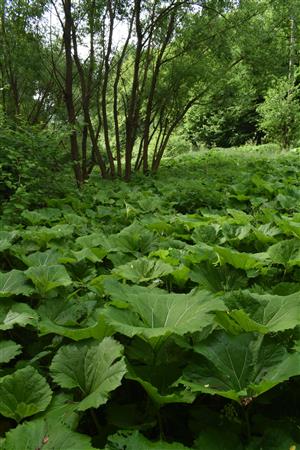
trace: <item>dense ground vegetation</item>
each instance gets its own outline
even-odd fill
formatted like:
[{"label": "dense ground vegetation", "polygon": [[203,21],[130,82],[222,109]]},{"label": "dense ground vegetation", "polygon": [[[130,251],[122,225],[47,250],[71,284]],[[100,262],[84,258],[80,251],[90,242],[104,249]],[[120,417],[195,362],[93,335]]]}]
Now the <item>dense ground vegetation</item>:
[{"label": "dense ground vegetation", "polygon": [[129,183],[105,180],[99,184],[97,173],[93,174],[89,183],[80,193],[71,190],[64,196],[42,197],[43,205],[34,193],[2,203],[0,242],[1,259],[0,286],[0,398],[1,450],[47,448],[55,450],[126,449],[276,450],[294,450],[300,443],[299,423],[300,355],[299,350],[300,292],[300,163],[298,152],[280,153],[276,147],[264,146],[193,153],[166,160],[156,177],[136,177]]},{"label": "dense ground vegetation", "polygon": [[0,0],[0,450],[172,450],[297,450],[300,445],[300,133],[299,48],[300,0]]}]

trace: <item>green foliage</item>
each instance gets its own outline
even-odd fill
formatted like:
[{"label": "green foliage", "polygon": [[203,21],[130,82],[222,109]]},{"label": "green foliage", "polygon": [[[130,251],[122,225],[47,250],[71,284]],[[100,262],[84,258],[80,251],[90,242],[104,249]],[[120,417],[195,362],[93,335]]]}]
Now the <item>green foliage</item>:
[{"label": "green foliage", "polygon": [[[43,129],[37,126],[33,127],[29,127],[25,125],[14,128],[5,123],[1,128],[0,145],[0,188],[1,212],[4,205],[4,201],[10,198],[19,212],[26,208],[30,204],[43,205],[45,195],[50,196],[57,196],[72,189],[73,182],[70,177],[71,174],[67,156],[61,145],[67,134],[64,130],[57,131],[55,128]],[[31,213],[27,211],[28,216]]]},{"label": "green foliage", "polygon": [[111,338],[107,337],[97,344],[75,346],[75,345],[62,347],[55,356],[50,367],[51,373],[55,382],[65,389],[77,388],[81,391],[82,397],[81,401],[77,404],[77,409],[81,411],[91,408],[97,408],[108,400],[108,394],[115,389],[121,384],[121,380],[126,371],[126,366],[123,358],[121,358],[123,347]]},{"label": "green foliage", "polygon": [[0,239],[1,264],[0,280],[0,383],[1,447],[5,450],[24,448],[116,449],[131,448],[216,449],[220,448],[244,450],[266,448],[290,449],[299,442],[297,395],[300,389],[299,302],[300,281],[299,262],[300,211],[298,198],[300,165],[297,153],[269,153],[269,148],[249,148],[245,149],[215,150],[201,154],[191,153],[166,162],[155,178],[138,178],[130,183],[104,181],[98,191],[98,184],[92,182],[74,197],[49,199],[45,208],[23,210],[16,224],[7,221],[7,214],[2,217]]},{"label": "green foliage", "polygon": [[273,86],[269,88],[265,97],[265,101],[257,108],[260,115],[260,127],[266,134],[268,139],[279,143],[283,149],[288,149],[292,146],[297,144],[300,134],[299,121],[300,117],[299,94],[298,89],[291,81],[284,79],[276,81]]},{"label": "green foliage", "polygon": [[5,376],[1,378],[0,387],[1,398],[0,403],[0,412],[3,416],[12,418],[18,422],[24,418],[45,410],[51,401],[52,392],[44,377],[39,374],[36,369],[29,366],[25,368],[17,370],[13,374]]}]

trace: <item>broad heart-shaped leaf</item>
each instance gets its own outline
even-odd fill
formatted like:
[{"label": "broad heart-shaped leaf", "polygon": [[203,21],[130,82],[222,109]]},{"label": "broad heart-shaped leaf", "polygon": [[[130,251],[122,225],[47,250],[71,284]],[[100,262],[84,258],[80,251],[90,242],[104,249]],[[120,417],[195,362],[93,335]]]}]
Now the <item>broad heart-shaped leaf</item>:
[{"label": "broad heart-shaped leaf", "polygon": [[202,392],[219,395],[240,402],[246,397],[251,398],[261,394],[289,378],[300,374],[300,353],[289,354],[285,348],[273,342],[266,337],[250,333],[231,336],[223,332],[217,332],[202,342],[194,346],[193,350],[200,355],[199,359],[186,368],[180,382],[195,392]]},{"label": "broad heart-shaped leaf", "polygon": [[[156,235],[138,223],[134,223],[129,226],[125,228],[119,233],[115,235],[111,235],[108,241],[104,246],[108,251],[112,252],[116,252],[129,253],[138,256],[147,254],[154,250],[158,247],[159,241]],[[108,248],[106,247],[107,243],[109,246]]]},{"label": "broad heart-shaped leaf", "polygon": [[6,450],[36,450],[40,449],[59,450],[93,450],[94,448],[90,443],[90,437],[73,431],[66,426],[58,422],[56,424],[48,423],[46,419],[37,419],[18,426],[7,433],[4,445],[1,449]]},{"label": "broad heart-shaped leaf", "polygon": [[13,341],[9,340],[4,341],[3,339],[1,342],[0,340],[0,364],[6,363],[8,362],[16,356],[21,353],[21,345],[18,344]]},{"label": "broad heart-shaped leaf", "polygon": [[178,442],[170,443],[164,441],[152,442],[147,439],[141,434],[137,431],[132,432],[128,431],[121,432],[109,437],[107,447],[106,445],[105,450],[122,450],[126,448],[126,450],[188,450],[188,448]]},{"label": "broad heart-shaped leaf", "polygon": [[110,337],[106,337],[99,343],[92,343],[84,345],[70,345],[61,347],[53,359],[50,369],[55,382],[64,388],[79,388],[82,394],[82,400],[77,404],[77,409],[81,411],[91,408],[96,408],[105,403],[108,399],[109,393],[119,386],[123,377],[126,372],[126,365],[122,356],[123,346]]},{"label": "broad heart-shaped leaf", "polygon": [[119,332],[127,336],[132,337],[135,335],[140,335],[147,339],[156,338],[169,335],[173,333],[180,335],[190,332],[198,331],[214,322],[214,317],[213,312],[226,309],[224,304],[220,299],[206,291],[193,292],[189,294],[181,294],[169,293],[160,289],[123,285],[113,280],[106,280],[104,283],[106,293],[110,295],[113,300],[123,302],[120,309],[114,306],[109,306],[103,313],[111,325]]},{"label": "broad heart-shaped leaf", "polygon": [[165,276],[171,273],[174,269],[171,265],[167,264],[162,261],[150,259],[143,257],[136,260],[120,266],[116,267],[112,272],[118,276],[124,279],[129,280],[133,282],[138,284]]},{"label": "broad heart-shaped leaf", "polygon": [[33,282],[36,287],[41,293],[45,293],[57,287],[62,286],[66,286],[71,285],[72,281],[68,273],[63,265],[52,265],[46,266],[41,266],[31,267],[25,271],[26,276]]},{"label": "broad heart-shaped leaf", "polygon": [[23,418],[31,416],[46,409],[51,400],[52,392],[44,377],[41,376],[37,370],[29,366],[28,366],[0,379],[0,412],[3,416],[12,418],[18,422]]},{"label": "broad heart-shaped leaf", "polygon": [[272,262],[277,264],[281,264],[286,267],[291,267],[296,265],[300,267],[300,239],[293,239],[281,241],[275,244],[268,248],[267,252]]},{"label": "broad heart-shaped leaf", "polygon": [[36,326],[38,318],[37,314],[30,306],[25,303],[17,303],[8,299],[0,301],[0,330],[7,330],[12,329],[15,325],[22,326],[31,325]]},{"label": "broad heart-shaped leaf", "polygon": [[20,294],[28,296],[34,289],[29,285],[25,275],[22,271],[13,269],[9,272],[3,273],[0,272],[0,297],[8,297],[14,295],[18,295]]},{"label": "broad heart-shaped leaf", "polygon": [[[235,324],[239,326],[240,330],[249,331],[257,331],[261,333],[276,332],[294,328],[300,323],[300,294],[297,292],[287,296],[281,296],[269,294],[257,294],[246,291],[244,292],[231,293],[224,297],[225,302],[230,310],[227,315],[227,320],[231,318]],[[222,322],[222,314],[219,314],[218,317],[226,330],[226,323]]]}]

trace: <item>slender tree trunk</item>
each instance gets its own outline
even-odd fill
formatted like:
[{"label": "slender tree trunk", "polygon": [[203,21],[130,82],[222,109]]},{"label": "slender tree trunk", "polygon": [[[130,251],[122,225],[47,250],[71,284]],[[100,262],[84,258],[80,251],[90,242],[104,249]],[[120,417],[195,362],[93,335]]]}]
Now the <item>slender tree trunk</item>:
[{"label": "slender tree trunk", "polygon": [[150,132],[151,118],[153,110],[153,104],[155,92],[157,85],[158,80],[164,54],[168,44],[169,43],[174,29],[175,17],[175,13],[173,10],[168,26],[167,33],[158,55],[153,73],[152,75],[151,86],[148,98],[146,110],[146,115],[144,127],[143,142],[143,172],[147,173],[149,169],[148,162],[148,150],[150,141],[149,138]]},{"label": "slender tree trunk", "polygon": [[103,128],[106,151],[108,157],[111,177],[115,177],[115,168],[114,161],[111,149],[110,141],[109,126],[107,111],[107,96],[108,84],[110,69],[110,60],[112,48],[112,44],[113,30],[115,18],[115,12],[112,7],[112,1],[108,0],[107,4],[108,8],[109,16],[109,27],[107,48],[105,56],[104,65],[104,72],[102,90],[102,112]]},{"label": "slender tree trunk", "polygon": [[65,86],[64,90],[66,107],[68,116],[68,121],[71,128],[70,141],[71,151],[71,155],[73,163],[75,178],[78,186],[81,186],[83,180],[80,162],[79,148],[78,144],[77,133],[75,128],[76,124],[76,116],[73,93],[73,70],[72,47],[72,23],[71,0],[64,0],[63,5],[65,18],[63,40],[64,38],[65,56],[65,61],[66,65],[65,70]]},{"label": "slender tree trunk", "polygon": [[140,19],[141,9],[141,0],[135,0],[135,23],[137,39],[136,46],[133,78],[129,104],[127,117],[126,118],[126,142],[125,165],[125,180],[130,180],[132,169],[132,154],[137,132],[139,113],[138,102],[139,104],[139,86],[140,82],[139,77],[143,45],[142,40],[141,17]]}]

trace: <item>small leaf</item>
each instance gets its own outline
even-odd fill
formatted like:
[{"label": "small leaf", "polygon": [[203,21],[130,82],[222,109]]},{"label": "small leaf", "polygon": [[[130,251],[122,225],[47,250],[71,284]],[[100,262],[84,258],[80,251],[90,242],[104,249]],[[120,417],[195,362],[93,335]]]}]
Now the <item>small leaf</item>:
[{"label": "small leaf", "polygon": [[115,450],[122,449],[126,448],[126,450],[188,450],[188,448],[181,444],[177,442],[171,443],[163,442],[165,441],[152,442],[147,439],[141,434],[137,431],[131,432],[126,431],[122,432],[122,431],[108,438],[108,444],[105,448],[105,450]]},{"label": "small leaf", "polygon": [[23,418],[31,416],[46,409],[51,400],[52,392],[44,377],[41,376],[37,370],[29,366],[28,366],[0,379],[0,412],[3,416],[12,418],[19,422]]},{"label": "small leaf", "polygon": [[107,251],[101,248],[85,248],[79,251],[72,251],[72,255],[75,257],[76,261],[81,261],[85,259],[86,259],[94,263],[101,262],[106,255],[107,255]]},{"label": "small leaf", "polygon": [[171,273],[175,269],[170,265],[165,263],[159,260],[151,260],[144,257],[120,266],[116,267],[112,272],[121,278],[126,279],[138,284],[165,276]]},{"label": "small leaf", "polygon": [[12,329],[15,325],[22,326],[31,325],[35,326],[37,324],[38,316],[36,312],[25,303],[16,303],[9,300],[5,300],[0,302],[0,330],[7,330]]},{"label": "small leaf", "polygon": [[0,341],[0,364],[6,363],[8,362],[22,352],[22,349],[21,351],[22,346],[10,340],[6,340],[8,341]]}]

